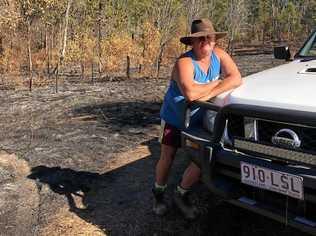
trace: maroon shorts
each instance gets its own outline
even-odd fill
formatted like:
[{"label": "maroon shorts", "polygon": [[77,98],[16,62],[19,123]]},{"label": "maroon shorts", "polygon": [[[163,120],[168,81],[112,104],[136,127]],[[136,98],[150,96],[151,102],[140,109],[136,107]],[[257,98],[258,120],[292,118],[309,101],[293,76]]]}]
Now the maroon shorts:
[{"label": "maroon shorts", "polygon": [[177,148],[181,146],[181,131],[177,128],[169,124],[162,120],[161,123],[161,129],[160,140],[161,144],[166,144],[164,145],[172,146]]}]

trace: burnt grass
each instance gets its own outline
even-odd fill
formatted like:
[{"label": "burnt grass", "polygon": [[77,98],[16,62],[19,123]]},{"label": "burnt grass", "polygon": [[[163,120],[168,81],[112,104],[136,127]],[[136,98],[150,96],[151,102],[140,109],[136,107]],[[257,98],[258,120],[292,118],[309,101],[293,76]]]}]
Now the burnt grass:
[{"label": "burnt grass", "polygon": [[[168,79],[150,79],[146,78],[128,79],[119,79],[90,82],[73,79],[71,81],[66,79],[61,83],[59,93],[54,93],[54,86],[49,86],[35,89],[31,93],[25,90],[13,91],[0,91],[0,149],[14,154],[28,162],[31,172],[28,178],[36,182],[40,199],[36,227],[43,228],[50,224],[51,220],[58,210],[65,207],[85,221],[95,225],[106,234],[113,235],[283,235],[302,235],[302,233],[284,225],[230,205],[211,195],[202,184],[196,184],[192,197],[202,212],[200,218],[193,222],[187,222],[174,208],[164,217],[157,217],[151,212],[152,200],[151,189],[154,179],[154,169],[159,156],[159,144],[157,140],[159,128],[159,111],[164,93],[168,84]],[[243,75],[247,75],[283,63],[272,59],[272,55],[258,55],[252,56],[237,57],[236,61]],[[187,156],[181,151],[177,155],[172,171],[167,197],[170,201],[172,192],[188,162]],[[148,147],[150,153],[146,157],[123,165],[119,165],[122,154],[134,149],[141,144]],[[79,195],[85,207],[83,209],[76,207],[73,195]],[[117,168],[110,167],[114,162]]]}]

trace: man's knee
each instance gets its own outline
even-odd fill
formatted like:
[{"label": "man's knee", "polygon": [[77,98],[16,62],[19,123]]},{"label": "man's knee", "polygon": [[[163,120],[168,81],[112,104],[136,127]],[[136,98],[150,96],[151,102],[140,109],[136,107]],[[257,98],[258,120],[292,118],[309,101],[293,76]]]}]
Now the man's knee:
[{"label": "man's knee", "polygon": [[161,146],[161,152],[160,159],[163,160],[173,160],[176,154],[177,150],[177,148],[175,147],[163,144]]}]

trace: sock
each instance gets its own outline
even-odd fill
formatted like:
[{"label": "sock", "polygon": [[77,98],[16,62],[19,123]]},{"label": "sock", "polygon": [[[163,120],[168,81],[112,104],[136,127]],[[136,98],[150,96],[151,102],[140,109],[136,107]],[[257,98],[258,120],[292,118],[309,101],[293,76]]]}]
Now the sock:
[{"label": "sock", "polygon": [[179,185],[178,184],[176,191],[177,191],[182,195],[183,195],[189,191],[190,190],[186,189],[183,188]]},{"label": "sock", "polygon": [[163,192],[166,190],[167,186],[167,184],[163,185],[159,185],[159,184],[155,182],[154,186],[155,188],[156,189]]}]

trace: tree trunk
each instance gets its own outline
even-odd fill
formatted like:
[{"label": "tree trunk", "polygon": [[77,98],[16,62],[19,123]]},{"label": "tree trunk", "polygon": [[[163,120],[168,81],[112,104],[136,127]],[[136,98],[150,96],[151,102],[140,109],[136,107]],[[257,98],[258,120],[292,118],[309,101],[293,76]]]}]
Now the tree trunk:
[{"label": "tree trunk", "polygon": [[65,56],[67,40],[68,27],[69,19],[69,13],[71,5],[73,0],[69,0],[67,6],[65,17],[65,23],[63,39],[63,45],[61,55],[61,60],[63,60]]},{"label": "tree trunk", "polygon": [[59,65],[58,63],[56,68],[55,83],[55,92],[58,93],[58,84],[59,70]]},{"label": "tree trunk", "polygon": [[68,0],[67,8],[66,10],[65,17],[65,21],[64,30],[63,39],[60,52],[59,60],[57,64],[56,77],[56,94],[58,91],[58,78],[59,68],[61,68],[65,55],[66,50],[67,38],[68,27],[69,17],[69,13],[71,5],[73,0]]},{"label": "tree trunk", "polygon": [[0,55],[3,55],[4,50],[3,45],[3,38],[4,37],[0,36]]},{"label": "tree trunk", "polygon": [[127,61],[126,74],[126,75],[129,80],[130,77],[130,57],[128,56],[126,57]]},{"label": "tree trunk", "polygon": [[262,45],[265,45],[265,27],[263,27],[262,30]]},{"label": "tree trunk", "polygon": [[85,67],[83,61],[81,61],[81,79],[84,79]]},{"label": "tree trunk", "polygon": [[98,28],[98,71],[99,79],[101,79],[101,58],[102,56],[101,41],[102,36],[101,31],[101,17],[102,5],[101,0],[99,0],[99,11]]},{"label": "tree trunk", "polygon": [[40,34],[40,45],[39,46],[41,50],[44,46],[44,42],[45,44],[43,37],[44,39],[43,35],[43,31],[41,29]]},{"label": "tree trunk", "polygon": [[162,60],[162,56],[164,51],[165,45],[165,43],[163,43],[160,47],[158,55],[156,61],[156,78],[158,79],[159,77],[161,64]]},{"label": "tree trunk", "polygon": [[233,46],[234,48],[233,42],[234,44],[234,32],[232,31],[230,31],[228,37],[227,51],[230,56],[232,56],[233,52]]},{"label": "tree trunk", "polygon": [[45,32],[45,54],[47,65],[47,74],[48,76],[50,72],[50,68],[49,53],[50,53],[49,46],[50,45],[49,42],[48,36],[49,32],[48,34],[48,30],[46,27]]},{"label": "tree trunk", "polygon": [[139,64],[138,69],[138,70],[139,75],[142,71],[142,64]]},{"label": "tree trunk", "polygon": [[[144,34],[142,34],[143,47],[142,54],[142,60],[144,63],[146,49],[146,45],[145,42],[146,44]],[[139,64],[138,73],[141,74],[142,72],[143,67],[141,63]]]},{"label": "tree trunk", "polygon": [[85,77],[85,67],[84,54],[83,43],[83,39],[84,37],[82,33],[81,35],[81,39],[79,43],[80,53],[81,51],[80,55],[81,55],[80,59],[81,73],[81,79],[84,79]]},{"label": "tree trunk", "polygon": [[52,53],[54,45],[54,28],[55,27],[51,26],[51,31],[49,43],[48,50],[49,48],[48,53],[49,53],[48,56],[48,78],[50,79],[51,74],[51,70],[50,68],[52,65]]},{"label": "tree trunk", "polygon": [[27,43],[28,51],[29,67],[29,90],[32,91],[33,68],[32,61],[31,43],[31,22],[29,18],[27,21]]},{"label": "tree trunk", "polygon": [[[61,50],[58,51],[60,52],[59,56],[55,69],[54,68],[53,73],[55,73],[55,92],[58,93],[58,87],[59,71],[59,67],[61,63],[62,59],[61,54]],[[60,34],[62,34],[62,25],[63,24],[59,23]],[[60,35],[60,44],[59,46],[61,49],[62,45],[62,35]]]},{"label": "tree trunk", "polygon": [[94,83],[94,64],[92,60],[91,65],[91,82]]},{"label": "tree trunk", "polygon": [[51,40],[51,49],[55,48],[54,47],[54,43],[55,43],[54,39],[55,33],[55,28],[56,27],[52,26]]}]

